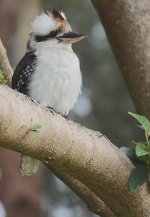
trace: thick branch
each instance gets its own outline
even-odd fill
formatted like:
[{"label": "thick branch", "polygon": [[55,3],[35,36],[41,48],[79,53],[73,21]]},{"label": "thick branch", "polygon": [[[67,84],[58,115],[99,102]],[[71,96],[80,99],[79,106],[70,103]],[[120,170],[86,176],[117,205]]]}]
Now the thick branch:
[{"label": "thick branch", "polygon": [[51,168],[51,171],[58,177],[76,193],[86,204],[89,210],[94,213],[102,217],[116,217],[116,215],[108,208],[104,202],[100,199],[90,190],[84,185],[76,179],[73,177],[63,173],[59,171],[58,173],[57,169]]},{"label": "thick branch", "polygon": [[[145,186],[140,188],[133,193],[129,192],[127,183],[130,172],[133,167],[130,161],[106,138],[101,134],[80,126],[70,121],[67,121],[59,115],[54,115],[46,109],[42,108],[37,104],[32,102],[31,100],[19,93],[14,91],[7,87],[1,85],[0,90],[0,133],[1,131],[0,144],[3,146],[37,158],[51,167],[55,167],[60,171],[74,177],[82,183],[104,201],[117,216],[124,217],[125,212],[127,217],[150,217],[150,211],[149,206],[150,202],[150,198]],[[39,123],[43,125],[40,135],[37,136],[32,130],[32,124],[36,123]]]},{"label": "thick branch", "polygon": [[129,88],[129,91],[132,97],[135,104],[136,108],[140,113],[144,114],[150,118],[150,59],[149,61],[150,53],[150,0],[144,0],[140,1],[136,0],[113,0],[111,3],[110,0],[92,0],[99,14],[105,29],[108,37],[113,49],[114,53],[123,73]]},{"label": "thick branch", "polygon": [[[53,174],[55,170],[55,175],[57,172],[57,176],[69,186],[76,194],[80,196],[80,197],[87,205],[90,210],[95,213],[101,215],[101,217],[107,217],[107,216],[111,217],[115,217],[113,213],[110,210],[104,203],[103,201],[99,199],[96,195],[87,188],[86,191],[85,190],[86,187],[82,184],[81,186],[77,180],[72,177],[69,180],[69,176],[62,173],[58,173],[56,169],[53,168],[53,172]],[[10,65],[7,55],[6,51],[0,39],[0,65],[4,70],[6,79],[8,80],[8,84],[10,85],[11,81],[11,76],[12,78],[13,71]],[[91,196],[90,200],[87,200],[86,198],[87,194]],[[52,171],[52,168],[50,168],[51,169]],[[77,181],[74,181],[75,180]]]},{"label": "thick branch", "polygon": [[6,50],[3,45],[1,39],[0,42],[0,68],[4,73],[5,78],[8,80],[8,85],[10,85],[12,76],[13,75],[13,71],[10,65],[7,55]]}]

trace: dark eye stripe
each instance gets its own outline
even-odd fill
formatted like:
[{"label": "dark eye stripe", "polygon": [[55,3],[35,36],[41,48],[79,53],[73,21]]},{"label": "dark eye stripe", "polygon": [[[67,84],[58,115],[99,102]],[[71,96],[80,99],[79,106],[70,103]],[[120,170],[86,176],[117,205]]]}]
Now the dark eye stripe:
[{"label": "dark eye stripe", "polygon": [[36,35],[35,38],[36,42],[40,42],[45,41],[51,38],[55,38],[59,32],[58,30],[56,31],[51,31],[48,35],[42,36]]},{"label": "dark eye stripe", "polygon": [[59,31],[51,31],[51,33],[49,35],[50,38],[53,38],[57,36],[58,32]]}]

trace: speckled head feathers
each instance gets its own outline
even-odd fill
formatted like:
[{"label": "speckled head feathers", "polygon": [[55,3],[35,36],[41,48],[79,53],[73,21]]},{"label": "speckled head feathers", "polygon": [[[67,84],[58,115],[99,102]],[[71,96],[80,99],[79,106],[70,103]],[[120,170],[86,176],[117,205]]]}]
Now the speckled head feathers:
[{"label": "speckled head feathers", "polygon": [[31,32],[35,35],[39,35],[43,36],[48,34],[52,31],[55,31],[59,29],[59,30],[63,32],[67,32],[71,31],[71,28],[67,20],[65,15],[62,11],[60,12],[54,9],[55,10],[47,10],[44,12],[43,12],[38,16],[37,16],[31,24]]}]

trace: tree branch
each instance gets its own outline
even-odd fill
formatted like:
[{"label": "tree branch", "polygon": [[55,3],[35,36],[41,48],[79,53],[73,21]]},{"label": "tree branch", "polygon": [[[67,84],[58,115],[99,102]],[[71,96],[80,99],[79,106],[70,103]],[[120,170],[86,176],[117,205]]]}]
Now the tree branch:
[{"label": "tree branch", "polygon": [[[97,214],[100,214],[101,217],[107,217],[107,216],[111,217],[115,217],[113,213],[110,210],[104,203],[101,199],[99,199],[96,195],[82,184],[80,184],[77,180],[70,176],[70,180],[68,174],[58,173],[57,170],[51,167],[50,169],[56,174],[57,172],[57,176],[69,186],[76,194],[80,196],[80,197],[87,205],[89,209],[93,212]],[[4,67],[2,67],[5,73],[5,77],[10,80],[8,80],[10,86],[11,80],[11,76],[12,78],[13,71],[9,63],[9,62],[6,51],[0,39],[0,67],[1,65]],[[86,197],[87,195],[91,196],[90,200],[86,199],[88,197]],[[85,187],[86,188],[86,192],[85,189]],[[2,51],[2,55],[1,53]]]},{"label": "tree branch", "polygon": [[[5,86],[0,86],[0,130],[1,134],[0,141],[1,146],[32,156],[40,160],[48,166],[57,168],[57,170],[76,178],[95,194],[104,201],[117,216],[122,217],[126,214],[126,217],[150,217],[150,208],[149,210],[150,198],[145,185],[132,193],[128,191],[128,179],[133,166],[127,157],[104,136],[101,134],[85,128],[79,125],[65,119],[59,115],[53,114],[48,110],[42,107],[27,97]],[[42,124],[42,128],[40,134],[37,136],[32,130],[32,125],[36,123]]]},{"label": "tree branch", "polygon": [[63,173],[59,171],[59,172],[53,168],[51,168],[51,171],[58,177],[67,185],[84,201],[90,211],[102,217],[116,217],[116,215],[108,208],[104,202],[100,199],[90,190],[84,185],[76,179],[75,178]]},{"label": "tree branch", "polygon": [[150,21],[149,17],[150,11],[150,0],[137,1],[139,0],[114,0],[110,4],[110,0],[92,0],[93,3],[101,19],[105,29],[115,55],[118,62],[122,71],[126,81],[129,88],[129,93],[130,93],[136,108],[139,112],[146,116],[150,118],[150,63],[149,59],[150,55]]}]

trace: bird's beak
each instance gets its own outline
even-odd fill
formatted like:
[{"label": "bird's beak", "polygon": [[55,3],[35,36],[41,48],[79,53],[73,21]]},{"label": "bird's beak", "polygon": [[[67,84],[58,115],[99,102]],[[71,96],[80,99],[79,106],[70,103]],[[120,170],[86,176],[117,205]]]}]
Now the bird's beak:
[{"label": "bird's beak", "polygon": [[55,38],[58,40],[60,41],[58,42],[69,43],[73,43],[78,42],[83,39],[87,37],[86,35],[78,33],[71,32],[67,33],[66,33],[63,35]]}]

